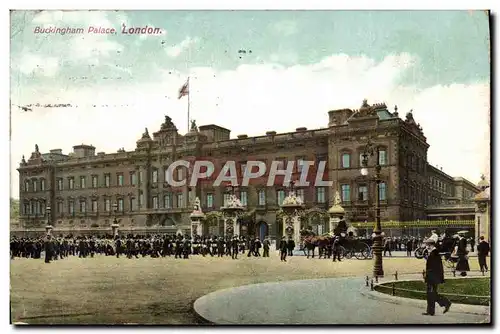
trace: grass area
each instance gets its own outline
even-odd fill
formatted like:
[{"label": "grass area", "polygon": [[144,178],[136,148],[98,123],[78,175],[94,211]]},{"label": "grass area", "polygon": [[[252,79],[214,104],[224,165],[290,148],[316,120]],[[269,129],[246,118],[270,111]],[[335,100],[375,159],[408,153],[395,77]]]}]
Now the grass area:
[{"label": "grass area", "polygon": [[[491,296],[491,281],[489,277],[482,277],[478,278],[468,278],[446,279],[444,284],[439,285],[438,290],[440,294],[456,294],[473,296]],[[419,293],[408,291],[395,291],[395,295],[399,297],[418,299],[426,299],[426,283],[422,281],[403,281],[399,282],[395,282],[394,285],[396,289],[403,289],[420,291],[424,293]],[[461,296],[452,296],[446,295],[447,298],[454,303],[480,305],[488,305],[489,299],[485,298],[481,298]],[[384,293],[392,295],[392,283],[385,283],[376,287],[375,290]]]}]

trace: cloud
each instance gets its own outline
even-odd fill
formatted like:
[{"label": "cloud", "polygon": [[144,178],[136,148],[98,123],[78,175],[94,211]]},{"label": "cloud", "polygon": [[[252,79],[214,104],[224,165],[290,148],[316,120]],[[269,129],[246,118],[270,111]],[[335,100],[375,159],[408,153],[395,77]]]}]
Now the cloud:
[{"label": "cloud", "polygon": [[188,35],[185,39],[178,44],[170,47],[166,48],[166,52],[169,57],[175,58],[179,56],[180,54],[189,49],[192,45],[196,44],[199,40],[198,38],[192,38]]},{"label": "cloud", "polygon": [[59,62],[58,58],[52,57],[44,57],[33,54],[24,54],[16,65],[19,71],[25,75],[29,75],[34,74],[48,77],[52,77],[58,72],[59,68]]},{"label": "cloud", "polygon": [[296,22],[295,21],[287,20],[283,20],[275,23],[271,26],[273,31],[277,33],[285,36],[289,36],[294,34],[298,32],[298,27]]},{"label": "cloud", "polygon": [[[286,132],[305,125],[308,129],[327,127],[328,111],[337,108],[358,108],[365,97],[369,103],[386,102],[391,110],[397,104],[401,118],[412,108],[416,122],[420,123],[429,142],[428,162],[442,166],[444,171],[453,176],[463,176],[476,183],[481,173],[489,171],[489,83],[485,82],[430,87],[422,90],[410,85],[401,85],[401,77],[416,70],[420,60],[407,52],[388,56],[379,61],[364,56],[354,57],[341,54],[328,56],[316,64],[290,66],[280,63],[253,65],[244,64],[233,70],[220,71],[209,67],[192,68],[189,73],[179,73],[165,67],[156,78],[160,82],[142,83],[136,82],[118,87],[109,85],[90,88],[70,87],[64,90],[54,86],[52,94],[45,93],[52,104],[57,96],[61,102],[79,104],[78,108],[55,108],[23,113],[12,111],[12,168],[16,168],[23,154],[28,158],[36,143],[44,153],[52,148],[62,148],[65,153],[71,152],[73,145],[84,143],[93,144],[98,151],[115,152],[120,146],[132,151],[146,126],[151,133],[158,130],[165,114],[170,115],[182,134],[187,130],[187,100],[177,98],[178,89],[190,75],[191,118],[196,120],[198,125],[215,124],[231,129],[233,138],[240,134],[261,135],[270,130]],[[12,101],[18,105],[42,100],[35,88],[31,95],[32,101]],[[17,194],[18,174],[14,171],[12,181],[13,193]],[[92,107],[92,104],[126,105],[130,107]],[[110,131],[109,124],[116,124],[120,131]],[[54,124],[59,124],[57,131],[47,132]]]}]

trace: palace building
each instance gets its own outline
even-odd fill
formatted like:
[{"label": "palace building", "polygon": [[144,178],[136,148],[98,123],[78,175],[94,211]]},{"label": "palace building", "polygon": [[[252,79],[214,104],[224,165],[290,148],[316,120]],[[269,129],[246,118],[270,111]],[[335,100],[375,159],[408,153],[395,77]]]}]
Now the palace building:
[{"label": "palace building", "polygon": [[[54,226],[54,232],[69,233],[107,232],[116,218],[122,232],[160,231],[170,233],[190,231],[190,215],[194,198],[200,198],[203,213],[217,212],[230,196],[225,186],[213,187],[213,178],[199,181],[195,187],[185,186],[175,187],[168,183],[169,176],[179,180],[188,177],[192,170],[184,167],[178,168],[171,176],[167,172],[168,166],[174,161],[181,159],[191,161],[209,158],[219,171],[226,161],[236,161],[239,177],[245,171],[246,161],[259,160],[270,166],[272,161],[296,161],[292,177],[298,180],[302,167],[302,161],[326,161],[325,179],[333,181],[333,187],[311,185],[295,189],[298,196],[302,197],[308,211],[316,214],[307,223],[319,233],[326,231],[328,223],[322,218],[332,204],[336,190],[340,194],[347,220],[352,223],[375,220],[374,207],[376,185],[373,179],[375,160],[373,156],[368,159],[369,176],[362,176],[360,172],[363,151],[369,139],[378,149],[381,168],[380,199],[382,221],[400,221],[458,219],[474,219],[474,197],[481,189],[463,178],[453,178],[427,162],[428,143],[421,127],[409,111],[402,120],[396,109],[392,112],[383,104],[369,105],[365,100],[359,110],[343,109],[329,111],[327,127],[311,130],[301,127],[287,133],[268,131],[263,136],[249,137],[243,133],[232,139],[229,129],[216,125],[192,126],[191,131],[182,135],[167,115],[158,130],[150,135],[146,128],[133,151],[121,149],[114,153],[96,152],[96,148],[90,145],[75,145],[71,153],[65,154],[58,148],[42,154],[37,145],[28,160],[23,157],[19,167],[20,219],[19,228],[23,230],[41,230],[48,223]],[[266,187],[267,177],[236,189],[236,194],[246,208],[246,214],[242,219],[241,234],[269,235],[275,237],[282,234],[282,224],[277,222],[277,215],[288,190],[280,185]],[[218,234],[223,230],[217,217],[212,223],[206,225],[204,232]],[[51,208],[50,217],[45,214],[47,205]]]}]

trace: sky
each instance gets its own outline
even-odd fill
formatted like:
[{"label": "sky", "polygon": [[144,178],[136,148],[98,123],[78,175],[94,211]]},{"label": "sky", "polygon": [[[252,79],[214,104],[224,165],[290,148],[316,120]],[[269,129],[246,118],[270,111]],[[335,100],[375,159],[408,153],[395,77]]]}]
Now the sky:
[{"label": "sky", "polygon": [[[28,159],[37,143],[42,153],[58,148],[67,154],[78,144],[93,144],[98,152],[112,153],[123,147],[130,152],[146,127],[151,133],[158,130],[166,115],[170,116],[182,135],[187,131],[187,98],[177,99],[179,87],[190,77],[190,114],[198,125],[215,124],[231,129],[233,139],[239,134],[262,135],[267,131],[287,132],[299,127],[316,128],[327,127],[329,110],[340,108],[358,108],[365,97],[370,104],[385,102],[391,111],[396,104],[401,118],[411,109],[417,123],[421,125],[429,144],[428,161],[452,176],[462,176],[477,184],[482,174],[490,174],[490,81],[488,16],[481,11],[65,11],[14,11],[11,15],[10,75],[11,97],[11,196],[18,198],[18,174],[16,170],[23,155]],[[84,34],[36,34],[37,28],[84,28]],[[122,28],[160,27],[161,33],[156,35],[122,34]],[[114,28],[117,34],[88,34],[89,27]],[[43,107],[49,105],[66,104],[72,107]],[[27,113],[17,106],[32,105]]]}]

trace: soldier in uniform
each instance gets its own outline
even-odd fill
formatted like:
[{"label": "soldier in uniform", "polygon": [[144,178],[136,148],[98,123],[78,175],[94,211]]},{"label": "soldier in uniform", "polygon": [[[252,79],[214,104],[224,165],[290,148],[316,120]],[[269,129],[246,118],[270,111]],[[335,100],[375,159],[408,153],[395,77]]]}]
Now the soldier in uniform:
[{"label": "soldier in uniform", "polygon": [[266,237],[263,242],[263,257],[269,257],[270,242],[268,237]]},{"label": "soldier in uniform", "polygon": [[223,257],[224,255],[224,251],[225,243],[222,237],[219,237],[219,239],[217,243],[217,251],[218,257]]},{"label": "soldier in uniform", "polygon": [[175,256],[176,260],[178,258],[180,259],[182,256],[183,244],[182,240],[180,236],[178,236],[178,237],[175,244]]},{"label": "soldier in uniform", "polygon": [[96,242],[94,236],[91,236],[90,240],[89,241],[89,250],[91,258],[93,258],[96,251]]},{"label": "soldier in uniform", "polygon": [[122,251],[122,240],[121,240],[119,235],[116,235],[115,239],[116,253],[116,257],[119,258],[119,256]]},{"label": "soldier in uniform", "polygon": [[287,245],[286,238],[287,237],[283,236],[280,243],[280,260],[286,262],[287,252],[288,254],[288,249]]},{"label": "soldier in uniform", "polygon": [[184,240],[183,247],[183,251],[184,259],[188,259],[191,252],[191,242],[190,238],[185,238]]},{"label": "soldier in uniform", "polygon": [[44,243],[45,259],[45,263],[50,263],[50,261],[52,258],[52,252],[53,252],[51,236],[49,235],[47,235],[45,240]]},{"label": "soldier in uniform", "polygon": [[234,236],[232,242],[231,241],[232,253],[232,259],[237,259],[238,254],[239,242],[238,237],[236,236]]}]

